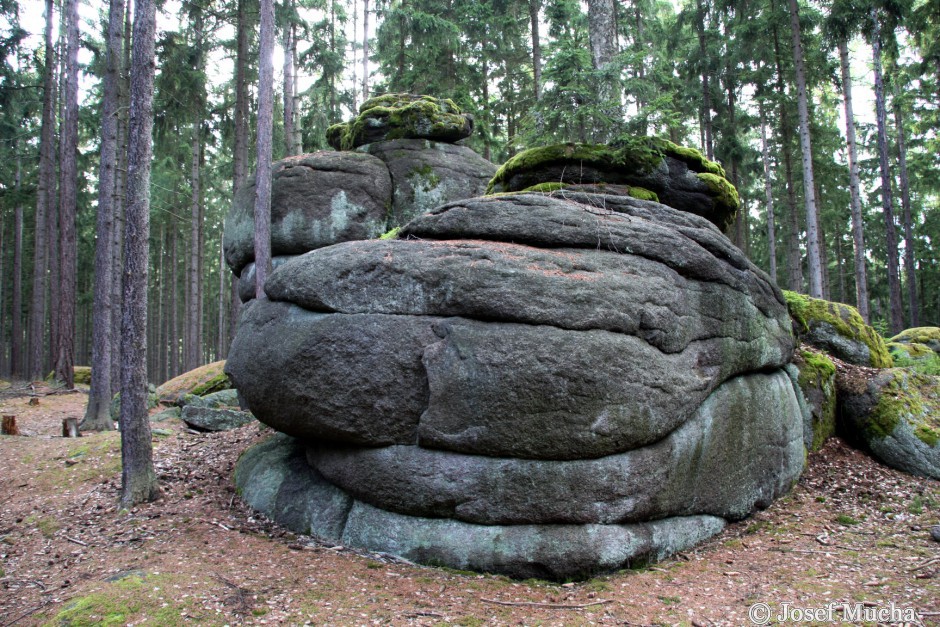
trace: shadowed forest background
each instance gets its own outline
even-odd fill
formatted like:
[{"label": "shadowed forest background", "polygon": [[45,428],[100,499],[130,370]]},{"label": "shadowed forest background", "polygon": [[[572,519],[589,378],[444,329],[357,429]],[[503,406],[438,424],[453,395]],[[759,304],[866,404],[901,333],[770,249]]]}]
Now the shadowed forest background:
[{"label": "shadowed forest background", "polygon": [[[565,141],[607,143],[628,135],[658,135],[722,162],[743,201],[732,239],[784,288],[855,305],[883,335],[940,322],[940,140],[937,135],[940,94],[940,2],[935,0],[799,2],[779,0],[658,2],[599,0],[284,0],[276,4],[274,159],[327,148],[326,128],[351,116],[368,97],[390,91],[450,97],[476,120],[469,146],[497,164],[525,148]],[[91,363],[97,210],[105,195],[113,201],[114,238],[102,253],[113,261],[111,311],[120,312],[123,201],[126,188],[131,15],[124,3],[46,2],[49,27],[43,32],[42,4],[1,0],[0,16],[0,376],[43,378],[67,355],[73,365]],[[165,2],[158,8],[150,217],[147,380],[156,383],[228,354],[238,308],[230,273],[221,261],[222,222],[235,191],[254,172],[258,70],[258,4],[253,0]],[[113,68],[119,98],[112,114],[104,111],[109,12],[120,9]],[[119,381],[120,315],[112,313],[112,381]],[[117,149],[101,156],[104,118],[116,122]]]}]

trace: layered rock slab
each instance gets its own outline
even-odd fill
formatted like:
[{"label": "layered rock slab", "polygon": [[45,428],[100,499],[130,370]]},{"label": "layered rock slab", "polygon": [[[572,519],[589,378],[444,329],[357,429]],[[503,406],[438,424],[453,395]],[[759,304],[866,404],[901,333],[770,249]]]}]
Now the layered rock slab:
[{"label": "layered rock slab", "polygon": [[404,515],[374,507],[355,499],[329,482],[306,463],[303,444],[285,435],[279,434],[245,452],[236,468],[235,483],[240,495],[248,504],[296,532],[313,535],[324,541],[397,555],[419,563],[445,565],[455,568],[506,574],[518,578],[534,577],[558,580],[579,579],[639,563],[659,560],[690,547],[721,531],[725,525],[724,519],[708,515],[681,517],[634,524],[477,525],[455,520]]}]

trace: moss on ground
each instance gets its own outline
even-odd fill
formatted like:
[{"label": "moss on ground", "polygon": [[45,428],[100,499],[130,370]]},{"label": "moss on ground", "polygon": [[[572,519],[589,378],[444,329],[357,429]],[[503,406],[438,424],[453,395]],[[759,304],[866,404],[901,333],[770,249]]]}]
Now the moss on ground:
[{"label": "moss on ground", "polygon": [[804,332],[809,332],[813,323],[827,323],[833,327],[839,335],[865,344],[869,349],[871,357],[871,366],[879,368],[890,368],[894,364],[883,338],[871,327],[866,325],[855,307],[814,298],[787,290],[783,290],[790,316]]}]

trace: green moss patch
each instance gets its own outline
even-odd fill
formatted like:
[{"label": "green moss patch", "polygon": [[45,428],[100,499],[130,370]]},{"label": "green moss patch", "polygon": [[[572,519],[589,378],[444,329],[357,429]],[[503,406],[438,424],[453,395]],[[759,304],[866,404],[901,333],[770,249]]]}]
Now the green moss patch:
[{"label": "green moss patch", "polygon": [[631,186],[628,193],[632,197],[641,200],[659,202],[659,196],[654,192],[645,188],[636,186]]},{"label": "green moss patch", "polygon": [[903,343],[916,343],[926,345],[931,342],[935,342],[940,343],[940,327],[916,327],[903,331],[894,337],[890,338],[890,342]]},{"label": "green moss patch", "polygon": [[866,435],[870,437],[884,438],[892,434],[902,420],[910,424],[916,437],[930,447],[936,446],[940,441],[940,380],[936,377],[928,376],[901,369],[892,370],[889,380],[881,387],[877,402],[871,413]]},{"label": "green moss patch", "polygon": [[333,125],[327,129],[327,141],[336,150],[351,150],[372,141],[397,139],[420,138],[442,141],[455,141],[468,136],[472,130],[470,118],[462,113],[459,107],[450,99],[440,99],[425,95],[399,94],[383,94],[368,100],[361,105],[357,117],[347,122]]},{"label": "green moss patch", "polygon": [[697,173],[696,177],[707,185],[714,198],[715,206],[726,208],[733,212],[739,208],[740,204],[740,199],[737,191],[733,185],[725,178],[710,172]]},{"label": "green moss patch", "polygon": [[401,229],[400,225],[388,231],[379,237],[379,239],[384,240],[388,240],[397,239]]},{"label": "green moss patch", "polygon": [[549,193],[561,190],[568,186],[568,184],[560,182],[547,182],[534,185],[526,188],[520,191],[527,193],[529,192],[544,193]]},{"label": "green moss patch", "polygon": [[894,364],[883,338],[871,327],[865,324],[857,310],[851,306],[814,298],[791,291],[783,290],[790,315],[802,332],[809,332],[812,325],[819,323],[826,323],[833,327],[839,335],[865,344],[870,352],[871,366],[881,368],[890,368]]},{"label": "green moss patch", "polygon": [[160,402],[167,403],[176,403],[187,394],[193,394],[197,396],[201,396],[227,389],[231,389],[231,383],[224,371],[225,361],[221,360],[192,370],[164,383],[157,388],[156,393]]}]

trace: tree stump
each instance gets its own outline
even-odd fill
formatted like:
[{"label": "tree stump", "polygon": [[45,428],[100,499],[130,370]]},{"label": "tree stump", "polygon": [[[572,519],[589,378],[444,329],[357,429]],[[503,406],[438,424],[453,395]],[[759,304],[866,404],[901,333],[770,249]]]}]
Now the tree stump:
[{"label": "tree stump", "polygon": [[16,415],[2,415],[2,434],[16,436],[21,434],[16,423]]},{"label": "tree stump", "polygon": [[78,420],[76,417],[62,419],[62,436],[68,438],[81,437]]},{"label": "tree stump", "polygon": [[38,397],[31,397],[29,401],[29,405],[32,406],[37,406],[41,403]]}]

